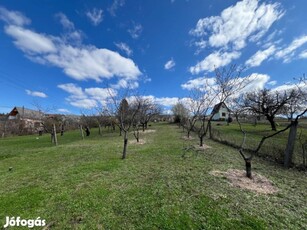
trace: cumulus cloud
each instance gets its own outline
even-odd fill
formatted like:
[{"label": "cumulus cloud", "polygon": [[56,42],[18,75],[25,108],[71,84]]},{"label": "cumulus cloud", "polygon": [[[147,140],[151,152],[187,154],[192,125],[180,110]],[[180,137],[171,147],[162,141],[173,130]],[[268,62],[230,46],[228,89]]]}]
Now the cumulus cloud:
[{"label": "cumulus cloud", "polygon": [[[14,24],[5,25],[5,33],[12,37],[17,48],[21,49],[25,54],[27,58],[40,64],[46,64],[55,66],[61,68],[66,75],[77,80],[86,80],[91,79],[100,82],[104,79],[109,79],[113,77],[117,77],[129,80],[136,80],[141,74],[141,72],[135,63],[130,59],[122,56],[116,52],[107,49],[99,48],[90,45],[74,44],[69,40],[54,36],[38,33],[32,30],[19,26]],[[73,25],[64,14],[59,14],[60,21],[67,28],[74,29]],[[5,21],[12,22],[11,18]],[[26,25],[23,23],[19,22],[20,25]],[[77,32],[75,29],[71,32]],[[7,15],[1,15],[4,17]]]},{"label": "cumulus cloud", "polygon": [[120,50],[126,53],[128,55],[126,56],[131,56],[133,53],[132,49],[125,43],[121,42],[119,43],[115,43],[116,47]]},{"label": "cumulus cloud", "polygon": [[165,69],[168,70],[173,69],[171,68],[175,67],[176,64],[174,60],[173,61],[173,57],[171,60],[167,61],[165,65],[164,66]]},{"label": "cumulus cloud", "polygon": [[99,25],[103,20],[103,10],[101,9],[94,8],[90,11],[88,11],[87,10],[86,15],[92,23],[95,26]]},{"label": "cumulus cloud", "polygon": [[205,88],[207,86],[212,86],[216,84],[215,78],[202,77],[198,78],[197,78],[190,80],[180,86],[184,89],[190,90],[198,88]]},{"label": "cumulus cloud", "polygon": [[59,88],[69,93],[75,98],[84,98],[86,97],[81,87],[77,86],[78,85],[71,83],[67,83],[69,84],[62,84],[58,85],[58,89]]},{"label": "cumulus cloud", "polygon": [[282,85],[277,86],[271,89],[274,93],[274,91],[279,92],[284,92],[286,91],[297,90],[299,87],[303,92],[307,93],[307,85],[305,83],[301,82],[302,83],[295,84],[291,83],[287,83]]},{"label": "cumulus cloud", "polygon": [[[171,107],[175,105],[180,99],[177,97],[156,97],[152,95],[142,95],[144,96],[139,96],[144,99],[149,100],[164,107]],[[135,99],[134,97],[130,97],[129,96],[128,101],[134,101]]]},{"label": "cumulus cloud", "polygon": [[62,84],[58,85],[58,89],[59,88],[70,94],[66,99],[67,102],[72,106],[84,109],[90,109],[98,106],[99,105],[105,105],[108,99],[117,95],[117,91],[115,89],[109,88],[100,88],[96,87],[92,88],[87,88],[83,89],[79,86],[75,84],[71,83],[66,83],[68,84]]},{"label": "cumulus cloud", "polygon": [[278,3],[265,3],[259,4],[259,0],[244,0],[239,2],[235,5],[229,7],[223,10],[220,16],[213,16],[200,19],[197,23],[196,27],[190,31],[190,34],[200,37],[210,34],[208,40],[209,45],[213,47],[224,47],[231,45],[237,50],[242,49],[246,44],[247,39],[254,41],[258,40],[268,31],[272,24],[283,16],[283,11]]},{"label": "cumulus cloud", "polygon": [[199,74],[200,72],[207,71],[214,71],[216,67],[217,68],[225,66],[231,63],[231,61],[236,59],[240,57],[241,53],[236,51],[232,52],[224,52],[216,51],[207,56],[205,59],[200,62],[199,62],[194,66],[190,67],[190,72],[193,74]]},{"label": "cumulus cloud", "polygon": [[[268,32],[274,22],[280,19],[285,14],[279,3],[262,3],[257,0],[243,0],[223,10],[220,15],[203,18],[199,19],[195,27],[189,33],[196,38],[193,42],[197,49],[196,54],[198,54],[206,47],[213,48],[213,52],[199,62],[194,66],[190,67],[190,72],[193,74],[198,74],[201,72],[212,72],[216,68],[222,67],[228,65],[234,60],[239,58],[241,54],[241,50],[246,46],[248,42],[257,42]],[[270,53],[274,53],[272,45],[268,50],[257,52],[246,64],[250,66],[257,66],[268,57]],[[270,40],[271,38],[276,35],[271,35]]]},{"label": "cumulus cloud", "polygon": [[27,25],[31,23],[31,20],[29,19],[21,13],[17,11],[10,11],[6,9],[7,8],[0,7],[0,20],[2,20],[6,22],[7,24],[11,25],[22,26]]},{"label": "cumulus cloud", "polygon": [[267,59],[272,55],[273,55],[276,50],[276,49],[275,45],[273,45],[268,48],[264,50],[260,50],[255,53],[252,57],[245,62],[245,65],[249,67],[253,67],[260,66],[263,61]]},{"label": "cumulus cloud", "polygon": [[109,88],[101,88],[95,87],[97,88],[85,88],[84,92],[90,97],[98,101],[104,101],[111,97],[115,97],[117,95],[117,91],[115,89]]},{"label": "cumulus cloud", "polygon": [[57,51],[56,45],[54,43],[51,38],[46,35],[37,33],[27,29],[18,26],[12,25],[10,25],[5,27],[5,32],[9,35],[15,39],[14,44],[23,51],[27,53],[34,54],[52,53]]},{"label": "cumulus cloud", "polygon": [[62,68],[65,73],[69,76],[77,80],[82,80],[91,79],[95,80],[99,82],[104,78],[108,79],[116,76],[136,80],[139,75],[141,75],[141,72],[131,59],[125,58],[117,53],[107,49],[99,49],[95,47],[84,47],[80,48],[68,46],[62,46],[58,53],[46,55],[44,58],[49,63]]},{"label": "cumulus cloud", "polygon": [[252,92],[256,90],[260,90],[265,88],[265,85],[269,82],[270,78],[270,76],[266,74],[265,74],[254,73],[246,77],[247,79],[248,84],[246,86],[241,92],[241,93]]},{"label": "cumulus cloud", "polygon": [[118,89],[135,89],[139,87],[139,86],[138,82],[134,81],[130,81],[123,79],[121,79],[115,84],[110,85],[113,87],[111,88]]},{"label": "cumulus cloud", "polygon": [[33,91],[26,89],[28,90],[25,90],[28,96],[29,95],[35,97],[47,98],[48,97],[45,93],[37,91]]},{"label": "cumulus cloud", "polygon": [[[238,81],[246,82],[246,86],[237,93],[239,94],[265,88],[264,87],[266,83],[267,84],[270,78],[270,76],[263,74],[253,73],[251,75],[239,78]],[[216,83],[215,78],[211,77],[199,77],[201,78],[196,78],[188,81],[185,83],[181,85],[182,89],[190,90],[197,89],[210,91],[211,88],[216,88]]]}]

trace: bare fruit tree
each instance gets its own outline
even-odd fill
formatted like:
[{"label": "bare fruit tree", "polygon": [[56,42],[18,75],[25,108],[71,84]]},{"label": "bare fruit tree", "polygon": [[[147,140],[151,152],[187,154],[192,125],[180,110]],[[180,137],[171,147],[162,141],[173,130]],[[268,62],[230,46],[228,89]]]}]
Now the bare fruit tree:
[{"label": "bare fruit tree", "polygon": [[112,92],[110,90],[110,99],[106,104],[105,112],[111,117],[113,117],[117,119],[117,124],[123,134],[124,143],[123,146],[122,159],[125,159],[127,154],[128,136],[128,134],[132,127],[135,122],[137,114],[138,113],[140,108],[140,104],[136,98],[137,97],[131,97],[135,100],[131,99],[131,104],[129,104],[128,99],[128,98],[132,98],[130,97],[128,97],[129,89],[126,89],[126,90],[122,96],[116,95]]},{"label": "bare fruit tree", "polygon": [[152,118],[160,114],[161,114],[161,109],[159,105],[157,104],[151,99],[143,97],[139,97],[137,98],[138,104],[137,102],[136,106],[139,106],[138,119],[139,122],[142,127],[143,132],[147,129],[148,123]]},{"label": "bare fruit tree", "polygon": [[211,128],[211,123],[214,116],[214,113],[209,114],[215,104],[222,104],[239,95],[244,88],[249,84],[252,78],[249,76],[242,78],[241,75],[242,69],[235,65],[231,65],[230,67],[221,69],[217,68],[215,70],[215,76],[212,78],[207,78],[202,86],[195,89],[191,92],[194,92],[190,98],[189,109],[191,116],[189,119],[188,134],[195,126],[197,119],[199,123],[197,131],[200,142],[200,146],[202,146],[204,137],[206,136],[209,131],[209,137],[212,137]]},{"label": "bare fruit tree", "polygon": [[285,107],[291,102],[295,101],[295,99],[299,98],[299,94],[297,90],[293,89],[289,91],[283,90],[285,91],[273,91],[268,89],[264,89],[256,92],[245,94],[244,107],[249,109],[253,113],[256,115],[264,115],[269,122],[271,126],[272,131],[277,131],[275,120],[276,115],[280,114]]}]

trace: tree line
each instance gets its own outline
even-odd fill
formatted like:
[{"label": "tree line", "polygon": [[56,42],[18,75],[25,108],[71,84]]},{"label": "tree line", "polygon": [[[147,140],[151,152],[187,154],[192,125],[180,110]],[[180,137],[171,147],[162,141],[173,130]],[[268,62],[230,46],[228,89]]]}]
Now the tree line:
[{"label": "tree line", "polygon": [[[192,89],[189,97],[179,100],[177,104],[173,106],[172,111],[178,124],[186,133],[188,139],[192,131],[196,133],[199,139],[199,146],[203,146],[205,135],[212,139],[212,131],[211,127],[214,114],[212,110],[215,104],[226,103],[231,112],[232,116],[227,119],[228,124],[234,119],[238,122],[242,135],[242,142],[239,151],[246,164],[246,173],[248,177],[252,177],[251,172],[251,162],[255,153],[257,153],[266,140],[280,133],[290,129],[286,146],[285,151],[284,163],[285,167],[290,167],[292,163],[292,158],[299,120],[302,117],[307,113],[307,80],[305,76],[295,80],[292,85],[286,85],[277,89],[261,89],[250,92],[247,89],[253,80],[253,76],[241,77],[242,69],[233,64],[230,68],[215,69],[215,77],[205,79],[205,83],[201,86],[196,87]],[[256,122],[261,117],[265,117],[271,126],[272,134],[263,137],[255,150],[250,153],[245,153],[243,150],[246,140],[246,133],[243,129],[240,122],[240,117],[247,117],[245,116],[254,117]],[[277,130],[275,119],[277,115],[287,117],[289,121],[289,125],[281,130]]]}]

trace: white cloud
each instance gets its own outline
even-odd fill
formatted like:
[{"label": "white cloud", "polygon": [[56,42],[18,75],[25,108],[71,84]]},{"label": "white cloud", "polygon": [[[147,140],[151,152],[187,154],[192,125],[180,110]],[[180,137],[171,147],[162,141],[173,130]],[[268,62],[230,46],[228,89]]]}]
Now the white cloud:
[{"label": "white cloud", "polygon": [[[63,38],[63,42],[67,43],[71,43],[80,44],[82,41],[83,36],[84,36],[82,31],[78,30],[75,29],[74,23],[70,21],[66,15],[62,13],[57,13],[55,16],[60,22],[62,25],[65,31],[64,35],[62,36]],[[56,38],[53,39],[57,40]]]},{"label": "white cloud", "polygon": [[0,20],[2,20],[6,22],[6,23],[10,25],[23,26],[31,23],[31,20],[26,17],[21,13],[17,11],[10,11],[5,8],[1,7],[0,8]]},{"label": "white cloud", "polygon": [[85,93],[93,99],[97,100],[98,101],[104,101],[111,97],[115,97],[117,95],[117,91],[115,89],[109,88],[87,88],[83,91],[85,91]]},{"label": "white cloud", "polygon": [[57,51],[56,47],[52,40],[52,39],[45,35],[41,34],[39,34],[30,30],[17,26],[13,25],[10,25],[5,27],[5,32],[9,35],[15,39],[14,44],[19,48],[25,52],[28,53],[32,53],[39,54],[55,52]]},{"label": "white cloud", "polygon": [[70,30],[74,30],[75,28],[73,22],[70,21],[65,14],[61,13],[58,13],[54,16],[56,16],[56,19],[57,17],[64,28]]},{"label": "white cloud", "polygon": [[[263,89],[265,85],[269,81],[270,77],[268,75],[264,74],[252,73],[254,74],[252,74],[248,76],[239,78],[238,81],[243,81],[247,84],[246,85],[238,94],[245,93],[243,92],[248,92],[260,89]],[[196,78],[189,81],[181,85],[182,88],[188,90],[198,89],[203,90],[207,90],[209,93],[211,88],[216,88],[216,83],[215,78],[211,77],[199,77],[201,78]]]},{"label": "white cloud", "polygon": [[114,0],[112,5],[108,8],[109,13],[113,16],[116,16],[116,11],[117,11],[119,7],[123,7],[125,3],[125,0]]},{"label": "white cloud", "polygon": [[247,79],[248,84],[246,86],[241,92],[242,93],[248,92],[252,92],[256,90],[259,90],[264,89],[265,85],[269,82],[270,78],[270,76],[266,74],[264,74],[254,73],[246,77]]},{"label": "white cloud", "polygon": [[[152,95],[144,95],[139,97],[141,97],[141,98],[152,101],[155,103],[165,107],[170,107],[176,104],[179,100],[179,98],[177,97],[156,97]],[[132,97],[130,97],[129,96],[128,101],[132,101],[136,98]]]},{"label": "white cloud", "polygon": [[178,101],[180,99],[176,97],[162,97],[160,98],[155,98],[155,102],[158,104],[168,107],[174,106]]},{"label": "white cloud", "polygon": [[286,63],[291,61],[294,56],[296,50],[302,46],[306,43],[307,43],[307,35],[304,35],[300,37],[293,40],[289,46],[285,48],[278,51],[275,56],[278,59],[283,59]]},{"label": "white cloud", "polygon": [[28,95],[36,97],[47,98],[48,97],[45,93],[37,91],[25,90],[27,94]]},{"label": "white cloud", "polygon": [[277,84],[277,81],[273,80],[274,81],[271,81],[266,84],[271,85],[273,86]]},{"label": "white cloud", "polygon": [[107,100],[112,97],[114,97],[117,95],[117,91],[115,89],[109,88],[97,88],[99,87],[91,88],[87,88],[83,89],[77,85],[72,83],[67,83],[69,84],[62,84],[58,85],[58,89],[59,88],[70,94],[66,99],[67,102],[71,105],[75,107],[86,109],[90,109],[98,106],[99,105],[105,105]]},{"label": "white cloud", "polygon": [[98,105],[96,100],[92,99],[86,99],[72,100],[69,98],[67,98],[67,100],[72,106],[84,109],[91,109],[97,107],[97,105]]},{"label": "white cloud", "polygon": [[56,110],[61,113],[66,113],[67,114],[68,113],[72,113],[67,109],[61,108]]},{"label": "white cloud", "polygon": [[306,59],[307,57],[307,50],[305,50],[299,54],[299,58],[304,59]]},{"label": "white cloud", "polygon": [[130,34],[133,39],[136,39],[141,35],[143,28],[141,24],[137,24],[133,23],[133,27],[130,29],[128,29],[128,33]]},{"label": "white cloud", "polygon": [[94,26],[96,26],[100,24],[103,20],[103,10],[101,9],[94,8],[90,11],[88,11],[87,10],[86,15],[90,20]]},{"label": "white cloud", "polygon": [[71,83],[67,83],[69,84],[61,84],[57,86],[59,88],[69,93],[75,98],[84,98],[86,97],[81,87],[77,86],[78,85]]},{"label": "white cloud", "polygon": [[197,78],[190,80],[180,86],[184,89],[191,90],[196,88],[203,89],[209,86],[209,87],[215,85],[215,78],[199,77],[201,78]]},{"label": "white cloud", "polygon": [[240,53],[235,51],[233,52],[222,52],[218,51],[210,54],[205,59],[200,62],[199,62],[194,66],[190,67],[190,72],[193,74],[199,74],[200,72],[207,71],[214,71],[216,67],[217,68],[222,67],[228,65],[233,60],[239,58],[241,54]]},{"label": "white cloud", "polygon": [[300,88],[300,90],[301,90],[307,93],[307,85],[302,82],[302,83],[295,84],[291,83],[287,83],[276,87],[271,89],[273,90],[271,91],[283,92],[292,90]]},{"label": "white cloud", "polygon": [[282,17],[284,13],[280,8],[280,4],[276,3],[271,4],[263,3],[260,6],[258,0],[244,0],[223,10],[220,16],[213,16],[201,19],[197,22],[196,28],[190,31],[190,34],[201,37],[208,35],[210,33],[208,43],[213,47],[227,47],[230,43],[237,50],[242,49],[246,44],[246,40],[256,41],[262,37],[269,29],[273,23]]},{"label": "white cloud", "polygon": [[118,84],[113,84],[112,85],[111,84],[112,88],[117,89],[123,88],[124,89],[135,89],[139,87],[139,86],[138,82],[134,81],[128,81],[124,79],[120,79],[117,83]]},{"label": "white cloud", "polygon": [[[136,65],[131,59],[122,56],[116,52],[106,49],[97,48],[97,47],[89,45],[86,46],[81,44],[80,34],[79,31],[73,30],[69,32],[70,39],[52,36],[38,33],[20,26],[8,25],[5,28],[5,32],[14,39],[14,44],[25,53],[26,57],[35,62],[46,65],[52,65],[61,68],[65,74],[77,80],[85,80],[92,79],[100,83],[104,79],[109,79],[113,77],[117,77],[129,80],[136,80],[142,73]],[[64,14],[60,14],[59,16],[62,22],[67,28],[74,29],[73,26]]]},{"label": "white cloud", "polygon": [[175,67],[176,64],[174,60],[173,61],[173,57],[171,60],[167,61],[165,65],[164,66],[165,69],[168,70],[173,69],[171,68]]},{"label": "white cloud", "polygon": [[273,45],[268,48],[264,50],[260,50],[258,51],[244,63],[249,67],[253,67],[260,66],[262,62],[268,58],[272,55],[273,55],[276,50],[275,45]]},{"label": "white cloud", "polygon": [[116,47],[122,51],[123,51],[128,55],[126,56],[131,56],[133,53],[132,49],[125,43],[121,42],[119,43],[115,43]]},{"label": "white cloud", "polygon": [[108,79],[115,76],[136,80],[139,75],[141,75],[141,72],[131,59],[125,58],[115,52],[111,51],[107,49],[99,49],[95,47],[85,47],[79,48],[65,45],[59,48],[59,53],[46,55],[44,58],[46,60],[50,63],[56,66],[61,67],[66,74],[77,80],[82,80],[91,79],[95,80],[99,82],[104,78]]}]

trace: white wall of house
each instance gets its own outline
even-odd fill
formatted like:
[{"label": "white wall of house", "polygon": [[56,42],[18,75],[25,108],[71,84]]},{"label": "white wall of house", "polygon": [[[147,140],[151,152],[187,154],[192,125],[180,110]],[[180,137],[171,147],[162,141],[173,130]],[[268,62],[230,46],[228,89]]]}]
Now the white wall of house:
[{"label": "white wall of house", "polygon": [[219,111],[213,116],[213,120],[227,119],[225,120],[227,120],[229,116],[229,112],[228,110],[225,106],[221,106]]}]

